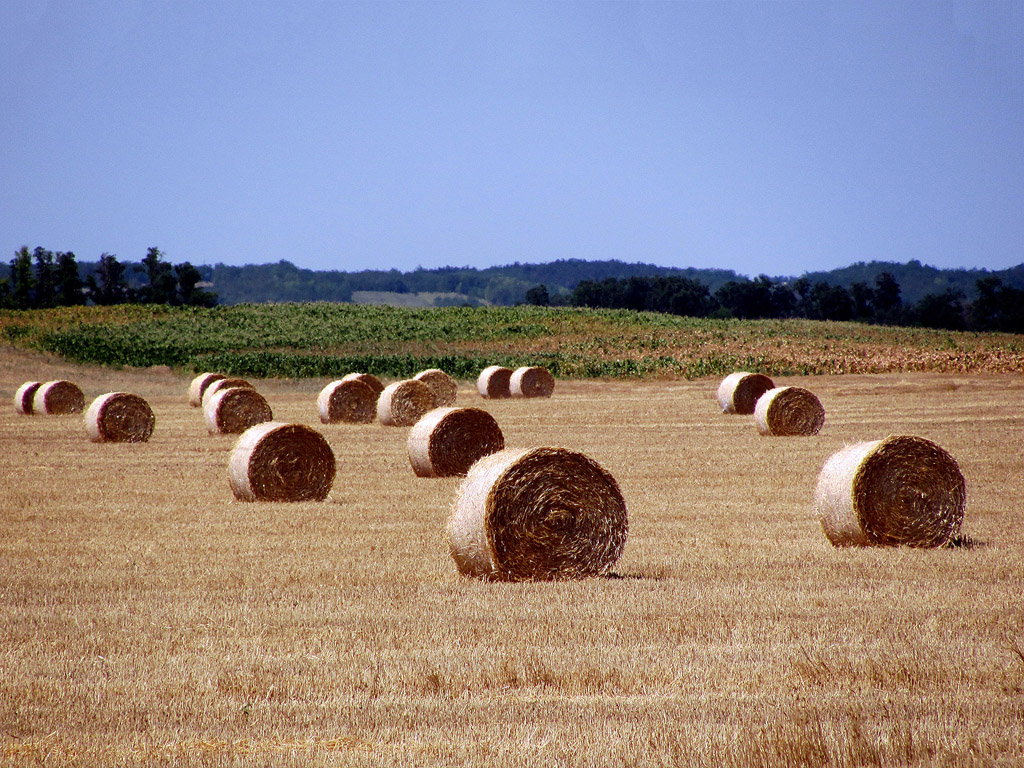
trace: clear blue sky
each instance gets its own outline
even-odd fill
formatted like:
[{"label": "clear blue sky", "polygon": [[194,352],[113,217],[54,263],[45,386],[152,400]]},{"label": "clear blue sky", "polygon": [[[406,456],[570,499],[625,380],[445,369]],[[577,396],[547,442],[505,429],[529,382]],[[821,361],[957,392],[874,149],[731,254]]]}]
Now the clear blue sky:
[{"label": "clear blue sky", "polygon": [[158,245],[172,262],[244,264],[287,260],[315,269],[414,268],[605,258],[785,275],[868,260],[919,261],[937,266],[1002,268],[1024,262],[1024,1],[806,2],[311,2],[307,0],[0,0],[0,248],[5,262],[21,244],[73,251],[84,261],[108,251],[134,261]]}]

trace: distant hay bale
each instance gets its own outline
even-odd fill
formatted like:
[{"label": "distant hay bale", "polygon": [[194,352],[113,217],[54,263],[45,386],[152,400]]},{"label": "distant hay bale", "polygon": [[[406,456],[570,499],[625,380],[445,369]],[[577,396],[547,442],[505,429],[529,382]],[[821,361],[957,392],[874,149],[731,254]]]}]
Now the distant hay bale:
[{"label": "distant hay bale", "polygon": [[434,409],[426,414],[415,424],[410,432],[407,445],[410,461],[416,475],[422,477],[464,476],[475,462],[485,456],[504,449],[504,437],[496,420],[486,411],[476,408],[457,408],[447,407]]},{"label": "distant hay bale", "polygon": [[357,380],[369,386],[375,392],[375,397],[379,397],[384,388],[383,384],[378,377],[371,374],[355,372],[346,375],[340,380],[345,381]]},{"label": "distant hay bale", "polygon": [[429,369],[416,374],[413,378],[427,384],[434,393],[438,407],[444,407],[454,405],[457,395],[457,383],[450,375],[439,369]]},{"label": "distant hay bale", "polygon": [[392,383],[383,390],[377,401],[377,416],[381,424],[388,426],[412,426],[427,412],[437,407],[436,397],[432,389],[424,382],[412,379]]},{"label": "distant hay bale", "polygon": [[956,536],[962,524],[966,497],[965,481],[955,460],[937,444],[916,436],[897,435],[849,446],[833,454],[826,462],[819,476],[815,496],[815,507],[827,537],[835,546],[904,545],[915,547],[936,547],[944,545]]},{"label": "distant hay bale", "polygon": [[27,381],[20,386],[14,396],[14,405],[17,412],[26,415],[34,414],[33,399],[36,392],[43,383],[36,381]]},{"label": "distant hay bale", "polygon": [[726,376],[720,384],[717,394],[718,400],[723,412],[731,414],[753,414],[757,400],[766,392],[775,386],[771,378],[763,374],[744,372],[736,372]]},{"label": "distant hay bale", "polygon": [[95,398],[86,413],[85,419],[87,431],[91,440],[95,442],[126,442],[130,443],[145,442],[149,440],[153,432],[155,424],[155,416],[148,402],[140,396],[124,392],[111,392]]},{"label": "distant hay bale", "polygon": [[819,399],[811,392],[803,388],[791,386],[771,388],[757,400],[754,415],[758,431],[763,435],[788,436],[808,436],[817,434],[821,429],[825,420],[825,411]]},{"label": "distant hay bale", "polygon": [[241,387],[255,389],[254,385],[245,379],[224,377],[209,382],[202,394],[201,399],[201,406],[205,412],[207,405],[209,401],[215,393],[221,390],[234,387]]},{"label": "distant hay bale", "polygon": [[321,423],[372,423],[376,416],[376,405],[378,394],[371,386],[358,379],[345,380],[341,379],[330,383],[323,388],[316,399]]},{"label": "distant hay bale", "polygon": [[252,387],[233,387],[221,388],[205,399],[204,416],[209,434],[240,434],[255,425],[271,421],[273,417],[272,409],[264,397]]},{"label": "distant hay bale", "polygon": [[555,384],[555,380],[548,370],[542,367],[532,366],[526,366],[515,369],[510,378],[510,393],[512,397],[551,397]]},{"label": "distant hay bale", "polygon": [[325,438],[317,431],[304,425],[278,422],[267,422],[251,427],[241,435],[233,450],[229,464],[229,483],[235,498],[245,501],[323,501],[329,493],[336,473],[336,464],[334,454]]},{"label": "distant hay bale", "polygon": [[189,388],[189,404],[193,407],[201,407],[203,403],[203,396],[206,390],[213,382],[227,378],[223,374],[207,372],[200,374],[193,379]]},{"label": "distant hay bale", "polygon": [[482,370],[477,379],[477,389],[482,397],[490,399],[501,399],[511,397],[510,381],[513,371],[508,368],[498,365],[492,365]]},{"label": "distant hay bale", "polygon": [[606,574],[622,554],[627,539],[628,523],[625,501],[614,478],[596,462],[581,453],[559,448],[535,448],[531,449],[507,449],[482,458],[471,469],[461,485],[447,529],[452,555],[461,574],[487,579],[513,581],[530,580],[578,579]]},{"label": "distant hay bale", "polygon": [[54,415],[61,415],[79,413],[84,409],[85,399],[82,390],[72,382],[64,380],[56,380],[41,384],[34,393],[32,407],[34,413]]}]

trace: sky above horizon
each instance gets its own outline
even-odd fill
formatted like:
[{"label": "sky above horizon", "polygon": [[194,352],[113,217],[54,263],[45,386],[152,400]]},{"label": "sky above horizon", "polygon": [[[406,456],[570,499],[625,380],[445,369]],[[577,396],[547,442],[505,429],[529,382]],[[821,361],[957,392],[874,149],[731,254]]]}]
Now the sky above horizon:
[{"label": "sky above horizon", "polygon": [[104,251],[133,262],[157,245],[171,262],[243,264],[288,260],[304,268],[346,270],[537,263],[570,258],[733,269],[742,274],[793,275],[873,260],[998,269],[1024,263],[1024,2],[739,1],[656,2],[387,2],[207,0],[0,0],[0,245],[6,262],[22,244],[95,259]]}]

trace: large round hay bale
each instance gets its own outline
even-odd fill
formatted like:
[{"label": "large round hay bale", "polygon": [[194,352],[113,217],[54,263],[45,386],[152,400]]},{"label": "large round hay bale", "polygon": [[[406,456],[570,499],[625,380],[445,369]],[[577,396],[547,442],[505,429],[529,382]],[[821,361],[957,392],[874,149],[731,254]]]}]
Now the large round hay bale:
[{"label": "large round hay bale", "polygon": [[624,499],[614,478],[596,462],[581,453],[559,448],[535,448],[531,449],[506,449],[480,459],[471,469],[460,487],[448,528],[451,553],[461,573],[486,579],[516,581],[528,580],[577,579],[606,574],[622,554],[627,538],[628,522]]},{"label": "large round hay bale", "polygon": [[140,396],[124,392],[111,392],[95,398],[86,413],[85,419],[87,431],[91,440],[95,442],[127,442],[132,443],[148,441],[153,432],[155,424],[155,416],[148,402]]},{"label": "large round hay bale", "polygon": [[316,399],[321,423],[371,423],[376,417],[377,394],[369,385],[358,379],[346,380],[342,379],[330,383],[323,388]]},{"label": "large round hay bale", "polygon": [[304,425],[275,422],[268,422],[251,427],[241,435],[233,450],[229,465],[229,484],[236,498],[245,501],[323,501],[329,493],[336,473],[336,464],[334,454],[325,438],[317,431]]},{"label": "large round hay bale", "polygon": [[791,386],[771,388],[757,400],[754,415],[758,431],[763,435],[788,436],[808,436],[817,434],[821,429],[825,420],[825,411],[819,399],[811,392],[803,388]]},{"label": "large round hay bale", "polygon": [[207,388],[215,381],[228,378],[220,373],[205,372],[198,375],[194,378],[190,384],[189,391],[189,404],[193,407],[201,407],[203,403],[203,396]]},{"label": "large round hay bale", "polygon": [[411,464],[416,475],[422,477],[464,476],[475,462],[485,456],[504,449],[504,436],[496,420],[486,411],[476,408],[457,408],[447,407],[434,409],[422,417],[410,431],[407,448]]},{"label": "large round hay bale", "polygon": [[377,416],[381,424],[388,426],[412,426],[427,412],[437,407],[436,397],[432,389],[422,381],[411,379],[392,383],[383,390],[377,401]]},{"label": "large round hay bale", "polygon": [[32,407],[34,413],[56,415],[79,413],[84,409],[85,399],[82,390],[72,382],[64,380],[56,380],[41,384],[34,393]]},{"label": "large round hay bale", "polygon": [[551,397],[555,384],[555,380],[548,370],[542,367],[534,366],[526,366],[515,369],[510,378],[510,392],[512,397]]},{"label": "large round hay bale", "polygon": [[513,370],[499,365],[491,365],[482,370],[477,379],[477,389],[482,397],[490,399],[501,399],[511,397],[510,382]]},{"label": "large round hay bale", "polygon": [[385,387],[378,377],[371,374],[365,373],[354,372],[345,375],[341,380],[346,381],[357,380],[369,386],[374,392],[378,398]]},{"label": "large round hay bale", "polygon": [[717,394],[719,404],[723,412],[731,414],[750,414],[754,413],[757,400],[766,392],[775,386],[771,378],[763,374],[744,372],[735,372],[725,377],[720,384]]},{"label": "large round hay bale", "polygon": [[36,392],[43,383],[36,381],[27,381],[19,387],[14,396],[14,405],[17,412],[26,415],[34,414],[33,399]]},{"label": "large round hay bale", "polygon": [[429,369],[416,374],[413,378],[427,384],[434,393],[438,407],[453,406],[456,400],[458,387],[456,382],[450,375],[439,369]]},{"label": "large round hay bale", "polygon": [[815,494],[815,506],[826,535],[835,546],[904,545],[915,547],[935,547],[944,545],[958,533],[963,520],[966,497],[965,481],[955,460],[942,447],[922,437],[895,435],[846,447],[832,455],[826,462],[819,476]]},{"label": "large round hay bale", "polygon": [[245,379],[239,378],[224,377],[209,382],[202,395],[201,400],[201,406],[205,413],[208,402],[214,394],[222,390],[234,387],[241,387],[255,389],[254,385]]},{"label": "large round hay bale", "polygon": [[219,389],[206,399],[204,407],[204,417],[209,434],[240,434],[255,425],[274,420],[272,410],[264,397],[251,387],[228,387]]}]

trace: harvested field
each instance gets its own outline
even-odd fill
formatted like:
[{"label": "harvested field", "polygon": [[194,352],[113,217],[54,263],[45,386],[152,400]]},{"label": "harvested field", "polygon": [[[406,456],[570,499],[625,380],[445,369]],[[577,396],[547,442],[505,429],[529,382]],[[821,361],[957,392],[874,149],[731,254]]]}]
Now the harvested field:
[{"label": "harvested field", "polygon": [[[410,478],[405,430],[320,422],[310,403],[329,379],[254,381],[274,404],[275,419],[311,425],[327,437],[340,468],[326,503],[235,502],[226,474],[235,435],[210,435],[183,395],[193,374],[69,365],[35,354],[0,346],[0,391],[8,400],[25,380],[72,379],[89,399],[112,390],[134,391],[151,403],[159,428],[132,449],[85,440],[82,415],[30,419],[0,408],[0,764],[385,766],[702,765],[1021,764],[1024,760],[1024,416],[1024,380],[1013,374],[892,374],[774,378],[777,384],[805,386],[819,396],[829,416],[820,434],[796,440],[764,440],[747,417],[722,415],[715,398],[719,375],[695,381],[559,381],[557,398],[529,400],[482,400],[471,381],[460,381],[459,395],[496,416],[508,446],[558,445],[590,455],[616,477],[629,509],[629,540],[612,578],[546,583],[486,583],[457,575],[444,529],[460,478]],[[967,481],[966,547],[934,550],[832,547],[811,508],[816,479],[826,458],[844,445],[893,433],[922,435],[954,455]]]}]

